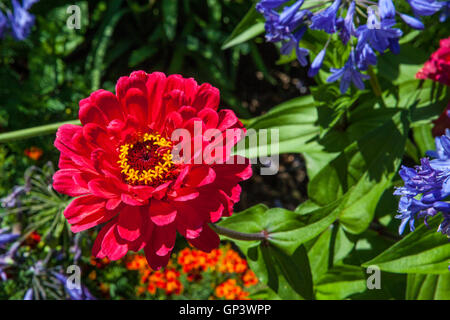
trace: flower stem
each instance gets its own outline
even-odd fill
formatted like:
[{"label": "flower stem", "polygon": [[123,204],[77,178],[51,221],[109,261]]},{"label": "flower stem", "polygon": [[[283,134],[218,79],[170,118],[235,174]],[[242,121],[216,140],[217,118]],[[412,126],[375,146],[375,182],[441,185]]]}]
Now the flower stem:
[{"label": "flower stem", "polygon": [[217,233],[221,235],[223,235],[236,240],[253,241],[263,241],[268,239],[268,235],[266,232],[262,231],[258,233],[244,233],[236,231],[226,228],[213,224],[209,224],[210,227]]},{"label": "flower stem", "polygon": [[374,93],[377,97],[381,97],[382,95],[382,93],[380,85],[377,77],[372,67],[373,66],[369,66],[368,70],[367,70],[370,77],[370,83],[372,87]]},{"label": "flower stem", "polygon": [[14,131],[0,134],[0,143],[4,143],[8,142],[40,136],[53,133],[62,125],[67,124],[80,124],[80,120],[73,120],[69,121],[56,123],[35,127]]}]

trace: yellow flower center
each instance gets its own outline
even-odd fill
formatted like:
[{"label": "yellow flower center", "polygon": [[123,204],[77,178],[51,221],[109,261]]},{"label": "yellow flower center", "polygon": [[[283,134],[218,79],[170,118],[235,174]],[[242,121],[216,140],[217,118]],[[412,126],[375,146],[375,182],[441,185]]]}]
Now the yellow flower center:
[{"label": "yellow flower center", "polygon": [[173,146],[171,141],[154,132],[155,133],[146,133],[143,135],[139,135],[137,139],[132,143],[127,143],[120,146],[120,151],[118,163],[121,169],[121,173],[124,179],[128,184],[135,185],[158,185],[172,178],[173,177],[172,170],[174,167],[172,151]]}]

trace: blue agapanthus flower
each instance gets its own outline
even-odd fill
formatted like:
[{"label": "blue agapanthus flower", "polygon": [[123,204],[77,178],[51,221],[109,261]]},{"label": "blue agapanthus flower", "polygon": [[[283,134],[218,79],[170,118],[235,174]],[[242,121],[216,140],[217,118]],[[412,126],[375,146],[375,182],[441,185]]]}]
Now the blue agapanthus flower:
[{"label": "blue agapanthus flower", "polygon": [[0,37],[1,39],[7,30],[16,40],[21,41],[25,39],[30,35],[31,29],[35,22],[35,17],[29,11],[33,4],[34,4],[40,0],[23,0],[20,2],[17,0],[12,0],[12,11],[7,9],[6,15],[0,11]]},{"label": "blue agapanthus flower", "polygon": [[444,3],[442,9],[440,17],[440,22],[445,22],[449,17],[450,19],[450,1],[446,1],[448,2]]},{"label": "blue agapanthus flower", "polygon": [[403,34],[402,30],[395,28],[397,16],[409,26],[415,29],[421,30],[425,28],[420,18],[441,12],[440,20],[445,21],[450,14],[450,1],[420,0],[405,0],[411,7],[411,14],[398,12],[392,0],[380,0],[376,2],[364,0],[355,0],[351,1],[337,0],[308,1],[298,0],[293,2],[288,0],[260,0],[255,7],[265,18],[266,40],[272,42],[282,42],[281,53],[286,55],[291,53],[295,48],[297,54],[297,58],[302,66],[307,66],[308,50],[300,47],[300,40],[307,29],[324,31],[331,36],[311,64],[308,74],[311,77],[315,76],[322,67],[326,51],[332,34],[337,34],[344,45],[348,45],[352,48],[348,60],[342,68],[333,68],[330,80],[340,79],[342,94],[348,90],[350,82],[354,83],[357,88],[364,88],[361,81],[366,78],[360,72],[367,70],[369,66],[377,63],[376,52],[383,53],[389,50],[396,54],[400,51],[399,40]]},{"label": "blue agapanthus flower", "polygon": [[363,80],[367,79],[370,77],[363,74],[358,70],[354,52],[353,53],[353,49],[349,59],[343,67],[339,69],[331,68],[332,75],[327,79],[327,82],[333,82],[341,78],[340,87],[340,92],[346,92],[351,84],[352,83],[360,90],[364,89],[364,84]]},{"label": "blue agapanthus flower", "polygon": [[82,285],[81,284],[79,288],[72,288],[72,287],[68,285],[68,278],[64,275],[62,273],[52,272],[53,276],[64,286],[65,290],[69,295],[71,300],[96,300],[96,299],[89,291],[86,286]]},{"label": "blue agapanthus flower", "polygon": [[450,195],[450,132],[447,128],[446,134],[440,137],[435,137],[436,150],[427,153],[427,155],[435,159],[430,160],[426,158],[421,159],[421,165],[411,168],[403,166],[399,172],[400,176],[404,182],[404,186],[397,188],[393,194],[401,196],[398,209],[399,215],[395,216],[403,221],[398,229],[401,235],[404,231],[405,227],[409,224],[410,230],[414,232],[415,226],[415,222],[422,217],[427,224],[427,219],[436,215],[440,212],[443,216],[443,220],[437,231],[442,233],[450,237],[450,202],[448,202]]},{"label": "blue agapanthus flower", "polygon": [[0,229],[0,247],[4,246],[6,244],[13,242],[19,238],[20,236],[19,234],[7,232],[7,230],[5,229]]}]

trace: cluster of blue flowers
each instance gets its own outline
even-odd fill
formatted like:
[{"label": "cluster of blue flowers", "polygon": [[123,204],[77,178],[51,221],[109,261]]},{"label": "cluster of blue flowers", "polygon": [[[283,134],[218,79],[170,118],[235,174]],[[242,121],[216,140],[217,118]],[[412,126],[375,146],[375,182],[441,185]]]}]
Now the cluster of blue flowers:
[{"label": "cluster of blue flowers", "polygon": [[38,2],[40,0],[22,0],[22,4],[17,0],[12,0],[13,11],[6,9],[6,14],[0,10],[0,40],[6,32],[10,32],[15,39],[21,41],[28,37],[32,27],[34,25],[35,17],[31,14],[28,11],[34,3]]},{"label": "cluster of blue flowers", "polygon": [[[15,242],[6,253],[0,253],[0,282],[7,280],[5,269],[14,264],[13,257],[19,245],[18,242]],[[0,230],[0,251],[6,250],[6,245],[10,243],[14,242],[21,236],[18,234],[9,232],[4,228]]]},{"label": "cluster of blue flowers", "polygon": [[326,51],[332,35],[337,33],[343,44],[351,46],[351,53],[343,68],[331,68],[332,75],[326,81],[331,82],[341,79],[340,92],[345,93],[352,82],[358,89],[364,89],[364,80],[369,77],[361,72],[367,70],[369,66],[377,63],[376,52],[383,53],[388,49],[395,53],[399,52],[399,39],[403,34],[401,30],[393,27],[396,23],[396,16],[400,17],[406,24],[415,29],[425,29],[420,17],[432,15],[441,11],[441,21],[445,21],[450,13],[450,1],[422,0],[406,0],[411,7],[413,16],[404,14],[397,11],[392,0],[379,0],[378,3],[368,0],[322,0],[312,1],[298,0],[287,6],[288,0],[260,0],[255,8],[265,17],[266,40],[272,42],[282,42],[281,54],[290,54],[295,48],[298,61],[303,67],[308,64],[307,57],[309,50],[300,47],[300,42],[307,29],[320,30],[330,34],[330,38],[311,64],[308,75],[313,78],[322,66]]},{"label": "cluster of blue flowers", "polygon": [[394,194],[401,196],[399,203],[399,214],[395,217],[403,220],[398,231],[401,235],[408,223],[412,232],[415,229],[414,224],[417,219],[423,218],[426,225],[427,219],[441,212],[443,216],[443,220],[439,227],[438,231],[450,237],[450,203],[446,200],[450,195],[450,130],[446,129],[446,134],[435,139],[436,147],[436,151],[429,151],[426,155],[435,159],[430,160],[426,158],[421,159],[421,165],[413,169],[403,166],[399,173],[404,182],[404,186],[396,189]]}]

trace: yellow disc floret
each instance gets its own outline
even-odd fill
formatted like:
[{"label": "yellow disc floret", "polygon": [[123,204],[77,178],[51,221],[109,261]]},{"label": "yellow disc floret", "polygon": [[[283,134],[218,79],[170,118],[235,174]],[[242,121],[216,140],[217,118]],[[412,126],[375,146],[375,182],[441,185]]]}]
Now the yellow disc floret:
[{"label": "yellow disc floret", "polygon": [[137,139],[132,143],[127,143],[119,147],[119,158],[118,163],[121,169],[122,175],[127,183],[134,185],[153,185],[162,183],[171,177],[171,170],[174,167],[172,151],[172,142],[157,133],[146,133],[143,135],[139,135]]}]

